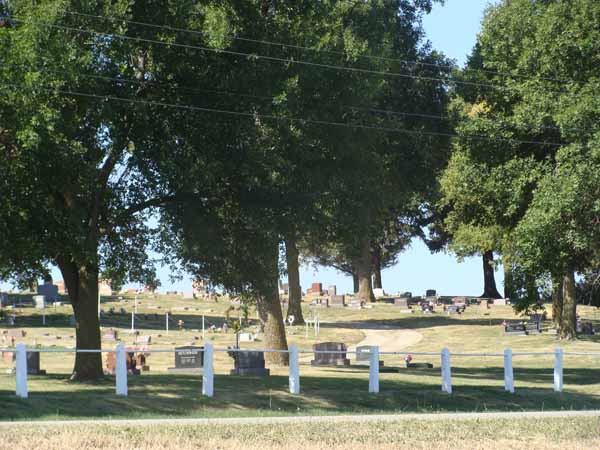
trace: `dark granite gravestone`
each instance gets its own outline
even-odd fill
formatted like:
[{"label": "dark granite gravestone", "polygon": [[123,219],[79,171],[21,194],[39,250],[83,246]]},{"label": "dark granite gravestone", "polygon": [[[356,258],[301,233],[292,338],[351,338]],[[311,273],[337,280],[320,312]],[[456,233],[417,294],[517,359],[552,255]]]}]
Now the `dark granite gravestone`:
[{"label": "dark granite gravestone", "polygon": [[[347,347],[344,343],[328,342],[313,344],[314,357],[315,359],[311,361],[311,365],[316,366],[350,366],[350,360],[346,358]],[[328,352],[330,351],[336,353],[320,353],[323,352]]]},{"label": "dark granite gravestone", "polygon": [[527,322],[521,321],[508,321],[504,323],[505,329],[505,334],[510,335],[520,335],[537,334],[541,333],[540,322],[536,321],[531,321]]},{"label": "dark granite gravestone", "polygon": [[437,293],[436,290],[432,289],[428,289],[430,290],[426,290],[425,297],[436,297]]},{"label": "dark granite gravestone", "polygon": [[576,331],[578,334],[585,335],[594,335],[594,331],[592,322],[587,322],[577,321],[576,327]]},{"label": "dark granite gravestone", "polygon": [[191,372],[198,373],[203,367],[204,347],[200,346],[185,346],[175,348],[175,368],[169,368],[168,371],[173,372]]},{"label": "dark granite gravestone", "polygon": [[46,371],[40,369],[40,352],[26,352],[27,362],[27,373],[30,375],[45,375]]},{"label": "dark granite gravestone", "polygon": [[264,352],[256,351],[245,351],[240,350],[236,351],[231,351],[227,353],[234,359],[234,368],[230,372],[231,375],[247,376],[270,376],[270,370],[265,367]]}]

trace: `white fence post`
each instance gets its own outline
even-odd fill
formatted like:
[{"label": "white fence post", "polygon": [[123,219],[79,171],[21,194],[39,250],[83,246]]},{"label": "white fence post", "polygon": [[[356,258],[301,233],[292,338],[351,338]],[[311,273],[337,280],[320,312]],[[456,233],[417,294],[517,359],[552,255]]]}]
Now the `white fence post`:
[{"label": "white fence post", "polygon": [[441,353],[441,362],[442,366],[441,370],[442,374],[442,391],[446,392],[450,394],[452,393],[451,372],[450,357],[450,353],[448,348],[444,348]]},{"label": "white fence post", "polygon": [[508,347],[504,352],[504,375],[505,391],[512,393],[514,393],[514,377],[512,361],[512,350]]},{"label": "white fence post", "polygon": [[369,363],[369,393],[379,393],[379,346],[370,346]]},{"label": "white fence post", "polygon": [[289,392],[292,394],[300,394],[300,386],[299,363],[299,356],[298,347],[295,345],[291,345],[289,349]]},{"label": "white fence post", "polygon": [[116,347],[115,357],[116,361],[116,369],[115,373],[116,377],[116,395],[123,396],[127,396],[128,394],[127,366],[125,348],[123,343],[119,343]]},{"label": "white fence post", "polygon": [[562,348],[558,347],[555,350],[555,354],[554,377],[554,391],[558,392],[562,392],[563,388],[563,352]]},{"label": "white fence post", "polygon": [[213,345],[210,343],[206,343],[204,347],[203,364],[203,371],[202,394],[208,397],[213,397],[214,393],[214,379],[213,356]]},{"label": "white fence post", "polygon": [[16,396],[23,398],[28,398],[27,368],[27,361],[26,348],[25,344],[20,343],[16,345],[16,354],[15,358],[16,362]]}]

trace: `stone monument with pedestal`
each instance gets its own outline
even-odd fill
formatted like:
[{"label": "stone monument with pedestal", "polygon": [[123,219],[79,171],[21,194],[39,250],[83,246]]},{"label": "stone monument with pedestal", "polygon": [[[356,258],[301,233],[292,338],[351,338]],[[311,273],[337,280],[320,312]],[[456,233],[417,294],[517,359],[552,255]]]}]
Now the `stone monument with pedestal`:
[{"label": "stone monument with pedestal", "polygon": [[250,351],[238,350],[228,352],[229,356],[234,359],[234,368],[230,372],[231,375],[247,376],[270,376],[270,370],[265,367],[264,352],[258,351]]},{"label": "stone monument with pedestal", "polygon": [[[328,342],[313,344],[314,360],[311,361],[311,365],[316,366],[350,366],[350,360],[346,357],[347,347],[344,343]],[[331,352],[333,353],[326,353]]]}]

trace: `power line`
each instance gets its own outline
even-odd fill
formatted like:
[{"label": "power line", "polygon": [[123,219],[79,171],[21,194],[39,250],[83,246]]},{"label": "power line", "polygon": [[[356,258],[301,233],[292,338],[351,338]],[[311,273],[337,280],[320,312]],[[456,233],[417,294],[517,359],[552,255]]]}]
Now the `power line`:
[{"label": "power line", "polygon": [[224,49],[217,49],[208,47],[189,44],[165,42],[151,39],[117,34],[105,33],[83,28],[78,28],[41,22],[23,20],[12,17],[15,22],[57,29],[74,31],[108,38],[112,38],[142,42],[170,47],[174,47],[204,51],[222,54],[227,54],[237,56],[251,57],[258,60],[262,60],[313,67],[373,75],[376,75],[424,81],[432,81],[478,87],[485,87],[498,90],[509,90],[508,86],[500,86],[493,84],[474,82],[455,80],[454,79],[405,74],[397,72],[391,72],[336,65],[302,60],[277,57]]},{"label": "power line", "polygon": [[[97,79],[119,83],[135,84],[141,86],[155,86],[168,88],[177,91],[196,93],[212,93],[218,95],[222,95],[263,100],[267,100],[271,102],[278,100],[277,97],[271,96],[249,94],[224,90],[191,88],[186,86],[174,86],[157,81],[144,81],[128,78],[122,78],[68,71],[27,66],[14,64],[3,64],[7,66],[22,68],[44,72],[74,75],[80,76],[86,78]],[[430,114],[411,112],[404,112],[386,109],[343,104],[339,105],[350,110],[363,111],[391,115],[420,118],[433,120],[448,121],[454,120],[452,116]],[[555,126],[535,125],[526,125],[527,128],[532,129],[564,131],[560,127]],[[585,131],[577,128],[565,128],[565,131]]]},{"label": "power line", "polygon": [[[39,87],[34,88],[21,85],[6,83],[0,83],[0,86],[13,87],[33,91],[38,90],[46,92],[53,93],[98,99],[106,101],[115,101],[128,103],[171,108],[193,111],[230,115],[255,119],[262,119],[278,121],[282,121],[290,123],[302,123],[340,127],[354,129],[373,130],[405,134],[424,135],[443,137],[461,137],[460,135],[452,133],[412,130],[407,129],[358,124],[352,124],[346,123],[294,117],[278,116],[270,114],[263,114],[252,112],[245,112],[214,108],[203,107],[192,105],[185,105],[162,102],[132,99],[108,95],[101,95],[68,90],[43,88]],[[467,137],[495,141],[493,140],[519,144],[525,144],[542,145],[556,147],[561,147],[563,144],[551,142],[531,141],[508,138],[503,138],[480,135],[470,135]]]},{"label": "power line", "polygon": [[[92,18],[116,22],[117,21],[158,29],[162,29],[177,32],[206,36],[208,33],[201,31],[137,21],[126,19],[125,17],[97,15],[75,11],[63,10],[62,13],[81,17]],[[228,37],[235,40],[279,47],[287,47],[319,53],[329,54],[346,57],[349,55],[346,52],[316,48],[294,44],[276,42],[233,35],[229,35]],[[395,62],[410,66],[419,66],[448,69],[456,69],[454,65],[428,63],[414,60],[405,60],[397,58],[385,57],[366,54],[368,55],[359,55],[358,58],[365,59],[372,59],[382,61]],[[550,81],[562,83],[574,82],[574,80],[549,77],[535,77],[530,75],[514,74],[486,69],[482,69],[466,68],[465,70],[509,77],[517,77],[525,79]]]}]

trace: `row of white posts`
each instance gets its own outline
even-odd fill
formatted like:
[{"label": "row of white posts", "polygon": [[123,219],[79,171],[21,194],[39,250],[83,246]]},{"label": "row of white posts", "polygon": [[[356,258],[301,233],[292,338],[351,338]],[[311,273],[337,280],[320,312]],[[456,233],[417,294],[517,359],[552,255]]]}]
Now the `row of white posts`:
[{"label": "row of white posts", "polygon": [[[25,344],[17,344],[15,349],[16,355],[16,396],[23,398],[28,398],[27,369],[27,349]],[[214,397],[214,347],[210,342],[204,345],[202,395],[209,397]],[[125,345],[121,343],[116,346],[116,394],[122,396],[128,396],[126,357]],[[300,394],[299,351],[297,345],[291,345],[289,349],[289,392],[293,394]],[[379,393],[379,358],[380,354],[378,346],[372,346],[370,350],[369,369],[369,383],[368,387],[369,393]],[[448,349],[444,348],[441,353],[441,363],[442,391],[451,394],[452,387],[450,353]],[[506,349],[504,353],[504,387],[507,392],[514,393],[514,380],[512,360],[513,354],[511,349]],[[560,347],[555,349],[554,379],[554,391],[559,392],[563,391],[563,351]]]}]

